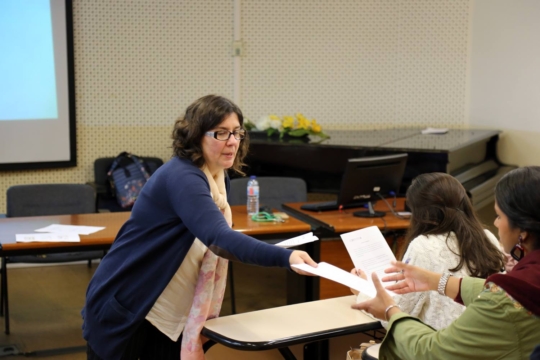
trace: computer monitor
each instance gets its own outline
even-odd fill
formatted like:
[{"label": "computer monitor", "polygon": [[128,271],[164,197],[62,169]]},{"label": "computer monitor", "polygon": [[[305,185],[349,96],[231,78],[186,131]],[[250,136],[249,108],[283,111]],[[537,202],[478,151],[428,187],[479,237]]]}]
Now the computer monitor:
[{"label": "computer monitor", "polygon": [[368,206],[367,210],[354,212],[353,215],[360,217],[382,217],[386,213],[374,211],[372,201],[376,200],[379,196],[384,196],[392,193],[397,194],[400,188],[407,160],[407,154],[393,154],[395,155],[374,156],[348,159],[343,178],[339,196],[337,201],[339,205],[362,202],[367,202]]}]

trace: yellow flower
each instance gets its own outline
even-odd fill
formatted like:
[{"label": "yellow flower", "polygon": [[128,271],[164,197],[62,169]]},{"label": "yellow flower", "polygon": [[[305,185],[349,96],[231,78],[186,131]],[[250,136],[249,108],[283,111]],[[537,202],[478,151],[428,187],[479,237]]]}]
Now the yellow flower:
[{"label": "yellow flower", "polygon": [[308,119],[301,113],[297,113],[293,116],[288,115],[281,117],[273,114],[262,118],[256,125],[257,129],[267,132],[268,136],[279,134],[281,140],[286,135],[293,137],[304,137],[308,135],[318,136],[322,139],[325,139],[329,137],[322,130],[322,126],[317,123],[316,119]]},{"label": "yellow flower", "polygon": [[322,126],[317,123],[315,119],[312,119],[311,124],[311,130],[316,133],[320,133],[322,130]]},{"label": "yellow flower", "polygon": [[305,130],[309,130],[310,125],[309,120],[308,120],[304,117],[298,117],[298,128],[305,129]]},{"label": "yellow flower", "polygon": [[283,125],[282,123],[283,128],[288,128],[292,129],[294,126],[294,118],[291,116],[284,116],[283,119]]}]

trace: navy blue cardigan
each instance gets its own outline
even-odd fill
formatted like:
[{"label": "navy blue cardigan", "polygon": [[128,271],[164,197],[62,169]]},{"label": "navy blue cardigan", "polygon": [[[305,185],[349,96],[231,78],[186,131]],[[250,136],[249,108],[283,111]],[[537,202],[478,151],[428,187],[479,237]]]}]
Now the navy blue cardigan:
[{"label": "navy blue cardigan", "polygon": [[[120,230],[108,254],[102,259],[88,287],[85,306],[82,311],[83,321],[83,336],[95,352],[103,359],[120,359],[130,338],[143,321],[155,302],[178,269],[196,237],[215,253],[227,258],[264,266],[278,266],[288,268],[291,251],[261,242],[230,229],[211,197],[209,184],[204,173],[190,161],[175,157],[158,169],[144,186],[134,206],[130,218]],[[228,191],[231,185],[227,176],[226,186]]]}]

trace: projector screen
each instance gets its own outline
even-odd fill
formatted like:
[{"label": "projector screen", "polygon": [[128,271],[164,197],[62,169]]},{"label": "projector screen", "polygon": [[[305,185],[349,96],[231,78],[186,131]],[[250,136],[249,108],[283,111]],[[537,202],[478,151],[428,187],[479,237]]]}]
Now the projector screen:
[{"label": "projector screen", "polygon": [[76,144],[73,57],[72,10],[71,0],[0,0],[0,87],[0,170],[18,170],[76,166]]}]

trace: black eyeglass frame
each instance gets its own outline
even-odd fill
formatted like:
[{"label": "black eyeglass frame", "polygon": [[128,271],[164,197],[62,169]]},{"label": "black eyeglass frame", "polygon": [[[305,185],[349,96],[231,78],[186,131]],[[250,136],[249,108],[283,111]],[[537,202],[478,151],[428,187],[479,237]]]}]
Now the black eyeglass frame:
[{"label": "black eyeglass frame", "polygon": [[[208,136],[212,137],[217,140],[220,141],[228,141],[232,135],[236,140],[240,141],[244,139],[246,135],[246,131],[243,129],[239,129],[241,130],[236,130],[232,132],[231,132],[227,130],[222,130],[206,132],[205,135]],[[218,139],[218,132],[228,132],[229,134],[226,139]]]}]

